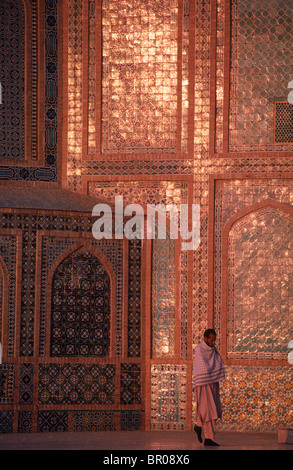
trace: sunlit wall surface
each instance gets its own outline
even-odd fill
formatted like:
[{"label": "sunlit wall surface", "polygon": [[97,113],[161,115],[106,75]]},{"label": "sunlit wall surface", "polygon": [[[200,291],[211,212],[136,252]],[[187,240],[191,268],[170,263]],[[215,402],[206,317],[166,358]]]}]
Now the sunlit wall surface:
[{"label": "sunlit wall surface", "polygon": [[234,225],[229,234],[229,307],[228,322],[229,328],[228,357],[239,358],[282,358],[287,352],[287,346],[293,335],[293,293],[292,289],[293,263],[292,241],[293,237],[293,218],[274,209],[269,208],[256,211],[242,219]]},{"label": "sunlit wall surface", "polygon": [[105,0],[103,4],[103,18],[102,22],[103,34],[103,81],[102,87],[103,109],[102,117],[103,121],[103,137],[102,146],[103,152],[124,151],[175,151],[176,143],[177,89],[177,23],[178,11],[177,0],[167,1],[166,0],[149,2],[132,0],[121,1]]},{"label": "sunlit wall surface", "polygon": [[288,1],[274,0],[270,2],[239,0],[232,0],[231,5],[231,64],[230,87],[230,151],[274,150],[272,149],[286,150],[286,148],[274,145],[274,101],[285,101],[289,92],[287,86],[292,77],[293,62],[292,51],[292,29],[293,7],[292,2]]},{"label": "sunlit wall surface", "polygon": [[[25,65],[27,86],[33,91],[25,104],[33,115],[25,114],[26,151],[32,148],[31,161],[40,156],[47,168],[29,166],[24,158],[9,158],[11,134],[1,135],[5,156],[0,167],[1,180],[17,180],[17,189],[4,182],[1,193],[9,193],[7,209],[0,217],[0,332],[4,361],[0,368],[0,432],[120,430],[193,430],[194,420],[192,385],[192,355],[207,326],[213,325],[218,332],[217,345],[225,355],[226,379],[221,385],[223,419],[216,425],[230,431],[275,431],[281,426],[293,426],[293,370],[287,359],[287,344],[292,338],[292,251],[293,173],[292,142],[274,143],[274,102],[287,100],[292,61],[291,2],[236,0],[163,0],[63,0],[26,0],[25,30],[32,53],[19,57],[19,66]],[[64,214],[41,210],[18,211],[20,180],[30,192],[29,181],[45,181],[46,195],[41,202],[63,208],[54,183],[56,177],[74,201],[90,197],[114,205],[116,196],[123,196],[125,204],[200,204],[200,244],[197,250],[185,252],[175,240],[95,240],[92,236],[92,216],[76,203],[73,213],[64,208]],[[111,306],[103,337],[100,329],[95,346],[104,348],[102,353],[88,354],[80,339],[75,358],[70,355],[75,339],[64,356],[57,357],[59,328],[67,338],[87,334],[86,321],[91,292],[104,284],[86,290],[87,283],[70,296],[70,282],[53,284],[54,271],[65,266],[67,257],[82,245],[91,255],[88,259],[90,268],[98,257],[110,276]],[[76,312],[82,312],[83,323],[72,324]],[[109,292],[107,287],[97,302],[105,301]],[[25,207],[35,202],[30,193]],[[62,316],[55,307],[61,299]],[[79,262],[73,275],[78,282]],[[50,356],[50,344],[57,353]],[[76,303],[76,310],[66,307]]]}]

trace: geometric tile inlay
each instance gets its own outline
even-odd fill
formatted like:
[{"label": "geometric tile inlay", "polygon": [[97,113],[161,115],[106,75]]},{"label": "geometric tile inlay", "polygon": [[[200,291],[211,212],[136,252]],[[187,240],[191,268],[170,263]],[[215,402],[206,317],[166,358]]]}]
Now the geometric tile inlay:
[{"label": "geometric tile inlay", "polygon": [[114,404],[115,400],[115,366],[110,364],[81,364],[76,363],[72,364],[39,364],[39,385],[38,398],[39,404],[52,404],[77,405],[96,404],[105,405]]}]

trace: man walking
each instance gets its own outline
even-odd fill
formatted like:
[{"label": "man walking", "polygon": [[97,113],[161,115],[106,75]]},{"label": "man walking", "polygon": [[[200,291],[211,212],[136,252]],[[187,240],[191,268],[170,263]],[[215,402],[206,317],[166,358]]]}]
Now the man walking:
[{"label": "man walking", "polygon": [[202,432],[203,430],[205,440],[204,441],[204,446],[219,446],[215,441],[215,426],[216,420],[222,416],[222,410],[219,391],[219,381],[224,380],[225,376],[223,361],[218,351],[215,346],[216,337],[216,333],[214,329],[207,329],[204,334],[204,340],[195,348],[193,368],[193,387],[197,406],[196,415],[196,424],[194,428],[200,442],[202,442]]}]

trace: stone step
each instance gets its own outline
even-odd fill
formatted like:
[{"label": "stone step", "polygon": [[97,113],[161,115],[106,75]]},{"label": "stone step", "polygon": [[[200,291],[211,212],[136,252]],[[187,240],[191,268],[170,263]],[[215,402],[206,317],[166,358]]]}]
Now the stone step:
[{"label": "stone step", "polygon": [[280,428],[278,431],[278,443],[287,444],[293,444],[293,428]]}]

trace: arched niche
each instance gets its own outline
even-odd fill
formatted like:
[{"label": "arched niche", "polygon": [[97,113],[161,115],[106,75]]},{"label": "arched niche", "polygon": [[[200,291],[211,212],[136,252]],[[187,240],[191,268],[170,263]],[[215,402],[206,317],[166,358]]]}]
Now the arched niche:
[{"label": "arched niche", "polygon": [[105,358],[111,355],[111,346],[114,339],[112,318],[113,314],[115,282],[112,270],[104,256],[97,249],[93,250],[86,246],[80,246],[72,249],[60,258],[55,264],[51,271],[50,276],[49,288],[51,292],[50,299],[50,324],[48,328],[50,350],[48,354],[52,357],[65,357],[69,358],[78,357]]},{"label": "arched niche", "polygon": [[293,210],[291,206],[271,200],[254,205],[239,212],[225,225],[223,236],[223,266],[222,283],[223,295],[221,321],[221,347],[225,358],[229,361],[246,361],[256,363],[265,361],[286,360],[287,345],[293,334],[293,293],[292,289],[293,273]]}]

